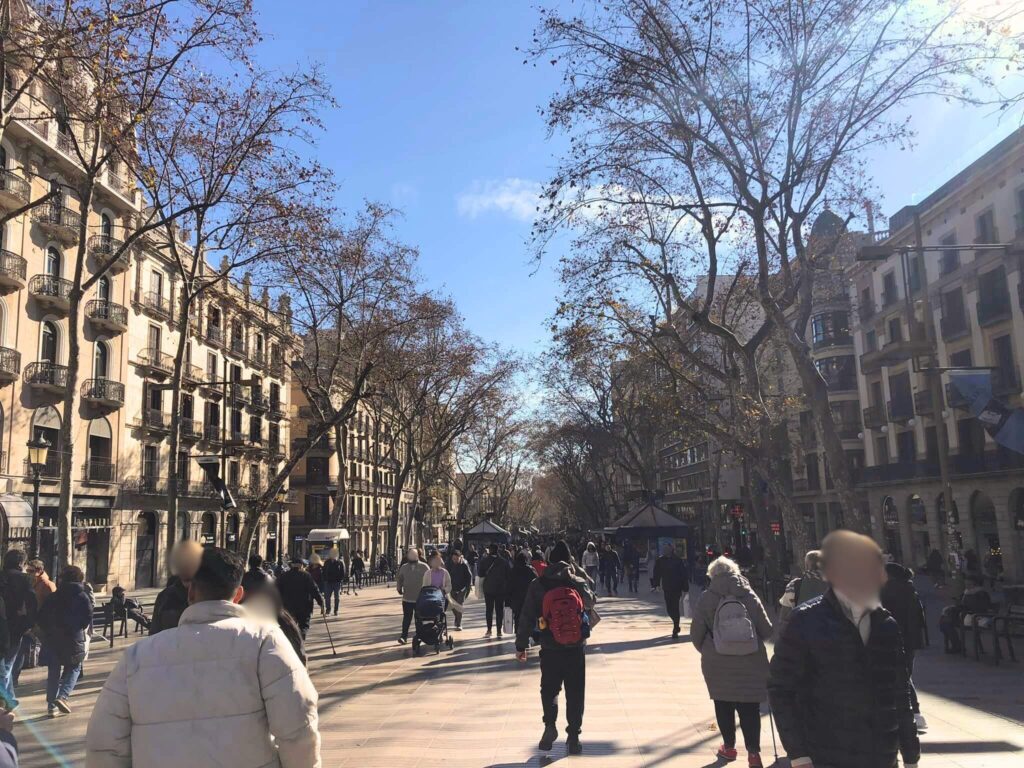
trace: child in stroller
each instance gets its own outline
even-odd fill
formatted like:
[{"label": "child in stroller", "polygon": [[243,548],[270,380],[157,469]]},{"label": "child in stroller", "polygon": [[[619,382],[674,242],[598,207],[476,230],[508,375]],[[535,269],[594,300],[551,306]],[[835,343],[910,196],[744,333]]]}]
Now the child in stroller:
[{"label": "child in stroller", "polygon": [[412,648],[415,655],[418,651],[421,645],[433,646],[436,652],[440,653],[442,645],[446,645],[450,651],[454,646],[454,642],[448,631],[446,616],[446,611],[448,607],[448,600],[443,590],[433,586],[423,586],[420,591],[415,606],[415,635],[412,642]]}]

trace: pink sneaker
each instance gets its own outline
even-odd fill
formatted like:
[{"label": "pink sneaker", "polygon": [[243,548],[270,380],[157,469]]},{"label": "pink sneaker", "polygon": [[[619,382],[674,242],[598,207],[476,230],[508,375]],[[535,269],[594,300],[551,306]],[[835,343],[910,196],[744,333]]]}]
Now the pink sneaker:
[{"label": "pink sneaker", "polygon": [[717,757],[731,761],[738,759],[737,758],[738,754],[737,749],[723,745],[717,750]]}]

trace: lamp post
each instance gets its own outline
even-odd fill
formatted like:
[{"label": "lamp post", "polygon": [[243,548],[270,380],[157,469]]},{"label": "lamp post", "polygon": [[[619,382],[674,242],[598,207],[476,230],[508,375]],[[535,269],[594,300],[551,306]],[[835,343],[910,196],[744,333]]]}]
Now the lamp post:
[{"label": "lamp post", "polygon": [[283,517],[285,513],[285,501],[287,496],[287,492],[283,487],[278,489],[277,498],[279,509],[277,520],[277,537],[276,558],[278,567],[281,568],[283,564],[283,549],[284,545],[283,532]]},{"label": "lamp post", "polygon": [[33,472],[33,507],[30,550],[30,554],[32,558],[38,557],[40,541],[40,521],[39,498],[41,472],[46,466],[50,444],[42,435],[38,435],[27,442],[28,460]]}]

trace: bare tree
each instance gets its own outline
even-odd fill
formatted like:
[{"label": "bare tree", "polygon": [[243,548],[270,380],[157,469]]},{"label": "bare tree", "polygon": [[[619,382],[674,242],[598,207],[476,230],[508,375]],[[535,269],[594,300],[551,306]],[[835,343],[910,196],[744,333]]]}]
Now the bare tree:
[{"label": "bare tree", "polygon": [[[835,257],[836,241],[810,247],[807,228],[826,204],[857,212],[870,197],[863,170],[865,152],[878,145],[907,143],[911,131],[899,114],[919,98],[936,96],[976,102],[998,99],[990,73],[1003,64],[1016,71],[1013,36],[992,35],[992,28],[962,16],[959,3],[908,4],[894,0],[815,2],[808,0],[616,0],[594,4],[576,17],[544,12],[531,54],[562,68],[565,81],[545,112],[551,129],[571,132],[574,141],[546,191],[548,204],[539,223],[538,244],[542,251],[551,234],[568,225],[579,235],[569,275],[593,288],[592,300],[614,310],[616,301],[645,295],[645,314],[655,314],[665,334],[658,345],[685,343],[690,326],[715,339],[737,368],[727,371],[702,370],[712,380],[733,388],[764,414],[769,387],[759,367],[760,351],[771,340],[785,350],[814,418],[848,525],[868,531],[868,516],[855,502],[846,460],[829,408],[826,384],[813,364],[805,338],[817,276]],[[712,309],[745,268],[759,309],[748,333],[723,322]],[[609,267],[634,280],[615,296],[600,282]],[[705,282],[697,297],[691,292],[697,278]]]}]

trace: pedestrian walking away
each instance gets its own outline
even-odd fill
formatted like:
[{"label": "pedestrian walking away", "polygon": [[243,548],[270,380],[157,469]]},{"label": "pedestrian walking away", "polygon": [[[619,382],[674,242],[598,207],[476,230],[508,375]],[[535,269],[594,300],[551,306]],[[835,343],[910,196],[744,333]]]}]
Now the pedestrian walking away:
[{"label": "pedestrian walking away", "polygon": [[332,550],[328,555],[322,566],[323,593],[325,598],[325,613],[331,614],[333,600],[333,615],[338,616],[341,589],[346,579],[346,572],[344,563],[336,550]]},{"label": "pedestrian walking away", "polygon": [[735,721],[738,714],[749,765],[753,768],[762,768],[760,737],[760,703],[767,699],[767,683],[769,667],[765,641],[771,636],[772,626],[761,602],[741,573],[738,563],[726,557],[720,557],[709,564],[707,571],[709,584],[694,607],[690,640],[701,655],[701,667],[710,698],[714,701],[717,724],[724,741],[716,754],[722,759],[733,760],[737,758]]},{"label": "pedestrian walking away", "polygon": [[326,610],[322,595],[311,575],[306,571],[304,562],[299,558],[293,558],[290,569],[280,576],[277,581],[277,585],[284,607],[291,615],[299,626],[302,638],[306,638],[314,608],[314,604],[318,604],[322,612]]},{"label": "pedestrian walking away", "polygon": [[621,560],[618,553],[613,548],[611,543],[606,543],[599,555],[599,569],[602,582],[608,595],[617,594],[618,589],[619,577],[622,567]]},{"label": "pedestrian walking away", "polygon": [[37,616],[37,601],[32,579],[25,571],[27,558],[23,550],[13,549],[4,554],[3,569],[0,573],[0,595],[6,632],[0,634],[0,694],[3,698],[4,707],[9,710],[17,709],[18,703],[14,688],[14,669],[22,648],[23,638],[31,632]]},{"label": "pedestrian walking away", "polygon": [[821,550],[824,575],[831,586],[823,596],[797,607],[775,648],[770,667],[769,697],[782,743],[794,766],[827,766],[831,768],[895,768],[900,753],[905,768],[918,765],[920,746],[913,715],[907,665],[898,623],[881,605],[880,592],[886,578],[882,552],[872,538],[847,531],[836,531],[825,537]]},{"label": "pedestrian walking away", "polygon": [[48,668],[46,691],[47,710],[50,717],[55,717],[58,711],[70,715],[71,709],[69,701],[81,673],[82,663],[85,659],[88,647],[87,632],[92,622],[92,603],[86,593],[83,572],[76,566],[64,566],[61,570],[58,588],[46,601],[38,616],[38,624],[42,642],[40,662]]},{"label": "pedestrian walking away", "polygon": [[261,589],[267,584],[273,582],[273,576],[264,569],[264,560],[260,555],[253,553],[248,558],[248,568],[243,576],[242,583],[243,590],[247,593],[256,590]]},{"label": "pedestrian walking away", "polygon": [[192,578],[199,566],[203,549],[199,543],[193,540],[185,540],[177,543],[172,551],[171,558],[171,567],[172,575],[164,589],[159,593],[154,604],[149,633],[154,635],[160,632],[177,626],[181,616],[188,606],[188,589]]},{"label": "pedestrian walking away", "polygon": [[473,587],[474,578],[470,567],[459,548],[452,551],[450,572],[451,590],[450,600],[455,622],[453,629],[461,632],[465,603]]},{"label": "pedestrian walking away", "polygon": [[305,667],[307,660],[302,633],[295,619],[285,608],[276,584],[272,581],[267,581],[248,591],[243,586],[243,596],[240,602],[254,619],[278,626]]},{"label": "pedestrian walking away", "polygon": [[599,578],[600,556],[594,543],[589,541],[581,557],[581,564],[592,584],[596,586],[599,582]]},{"label": "pedestrian walking away", "polygon": [[358,595],[358,591],[362,586],[363,579],[365,572],[365,563],[360,551],[356,551],[351,561],[351,576],[353,583],[354,594]]},{"label": "pedestrian walking away", "polygon": [[584,750],[580,741],[584,713],[586,666],[585,648],[591,629],[597,624],[596,596],[587,579],[572,563],[572,558],[567,542],[559,541],[552,549],[544,575],[530,584],[521,612],[516,637],[516,657],[521,662],[527,661],[527,649],[532,635],[537,631],[540,639],[541,694],[544,730],[539,743],[540,750],[549,751],[557,738],[558,700],[561,689],[565,689],[567,728],[567,750],[570,755],[579,755]]},{"label": "pedestrian walking away", "polygon": [[776,629],[776,633],[780,638],[783,633],[794,608],[825,593],[828,586],[824,577],[821,572],[821,555],[820,550],[810,550],[805,554],[803,574],[789,582],[779,602],[780,607]]},{"label": "pedestrian walking away", "polygon": [[[12,670],[12,690],[17,690],[22,669],[33,668],[38,665],[38,657],[40,649],[40,642],[34,628],[21,637],[20,648]],[[25,572],[30,577],[36,601],[37,610],[56,589],[56,585],[46,573],[44,564],[39,558],[28,561]]]},{"label": "pedestrian walking away", "polygon": [[496,616],[496,633],[498,638],[502,638],[502,629],[503,613],[509,591],[509,582],[511,571],[511,564],[499,551],[498,544],[491,544],[487,554],[478,561],[478,574],[483,580],[483,588],[485,603],[486,632],[484,637],[491,637]]},{"label": "pedestrian walking away", "polygon": [[416,600],[423,585],[428,566],[422,562],[417,548],[409,547],[406,554],[406,562],[399,568],[396,580],[396,588],[402,599],[403,617],[401,634],[399,638],[399,643],[404,644],[408,641],[408,635],[415,613]]},{"label": "pedestrian walking away", "polygon": [[678,638],[681,630],[680,601],[689,590],[689,585],[686,562],[679,557],[674,545],[668,544],[664,548],[663,553],[654,564],[651,582],[652,590],[656,590],[660,586],[664,594],[666,610],[673,623],[672,638]]},{"label": "pedestrian walking away", "polygon": [[517,631],[521,612],[530,584],[537,578],[537,574],[529,560],[529,556],[526,551],[520,551],[516,556],[514,565],[509,577],[509,603],[513,612],[513,627]]},{"label": "pedestrian walking away", "polygon": [[316,689],[289,641],[274,623],[257,619],[241,606],[243,563],[238,554],[210,546],[202,552],[201,565],[189,584],[190,607],[183,613],[178,627],[141,640],[126,649],[102,688],[86,732],[86,768],[178,768],[186,766],[321,768]]},{"label": "pedestrian walking away", "polygon": [[926,619],[924,608],[913,581],[914,576],[913,571],[897,563],[891,562],[885,566],[887,580],[880,593],[881,604],[893,617],[900,628],[903,641],[911,700],[917,732],[927,731],[927,719],[922,715],[916,689],[913,682],[913,671],[916,652],[924,648],[924,636]]},{"label": "pedestrian walking away", "polygon": [[627,544],[623,556],[623,569],[627,583],[627,588],[630,593],[637,594],[639,590],[641,559],[640,553],[638,545]]}]

